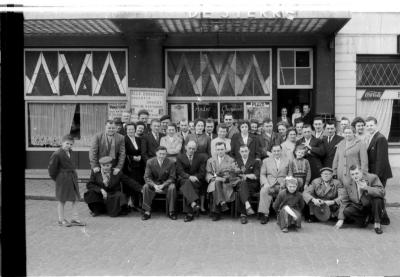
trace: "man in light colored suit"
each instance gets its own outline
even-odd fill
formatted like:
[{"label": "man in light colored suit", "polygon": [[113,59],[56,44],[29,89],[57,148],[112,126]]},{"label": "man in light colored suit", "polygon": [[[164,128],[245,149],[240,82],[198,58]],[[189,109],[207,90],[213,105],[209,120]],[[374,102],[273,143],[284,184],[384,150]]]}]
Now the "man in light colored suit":
[{"label": "man in light colored suit", "polygon": [[261,219],[261,224],[266,224],[269,220],[269,209],[273,200],[278,194],[280,190],[285,188],[285,178],[292,175],[291,167],[289,165],[289,160],[281,155],[282,149],[280,145],[274,145],[272,148],[272,157],[269,157],[263,160],[260,173],[260,185],[261,183],[260,198],[258,212],[262,214]]},{"label": "man in light colored suit", "polygon": [[103,157],[110,156],[112,159],[113,174],[117,175],[119,171],[123,168],[124,163],[126,154],[125,153],[125,140],[124,136],[116,132],[117,130],[114,120],[107,120],[105,126],[105,131],[95,135],[92,141],[92,144],[89,153],[89,159],[91,167],[94,173],[100,172],[100,167],[99,160]]}]

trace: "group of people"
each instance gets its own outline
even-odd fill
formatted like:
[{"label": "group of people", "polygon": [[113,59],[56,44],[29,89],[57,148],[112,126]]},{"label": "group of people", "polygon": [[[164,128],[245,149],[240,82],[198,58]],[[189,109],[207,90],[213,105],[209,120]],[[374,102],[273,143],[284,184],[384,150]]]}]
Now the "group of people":
[{"label": "group of people", "polygon": [[[147,123],[149,114],[146,110],[139,111],[137,123],[128,122],[123,125],[120,119],[108,120],[105,125],[105,130],[94,137],[89,154],[89,158],[92,171],[84,198],[93,216],[106,213],[111,216],[126,215],[133,207],[142,211],[142,220],[150,220],[153,200],[157,194],[166,194],[167,214],[173,220],[177,219],[176,203],[178,192],[182,193],[183,201],[184,222],[191,222],[197,215],[206,213],[208,208],[213,221],[219,220],[223,212],[233,208],[228,204],[237,202],[241,224],[247,224],[249,215],[255,214],[251,202],[258,201],[258,217],[262,225],[269,222],[270,212],[276,212],[278,224],[283,232],[287,232],[290,226],[301,227],[302,214],[307,222],[337,220],[336,228],[342,227],[344,221],[354,221],[365,227],[372,221],[376,233],[382,234],[382,225],[390,223],[385,207],[385,187],[387,179],[392,177],[388,156],[388,144],[386,138],[377,131],[377,120],[371,116],[365,119],[357,117],[352,123],[344,117],[340,122],[340,132],[336,133],[336,122],[312,116],[309,105],[303,105],[303,114],[298,107],[289,120],[286,107],[282,109],[275,133],[272,119],[266,119],[263,123],[243,120],[236,122],[232,114],[226,113],[222,122],[215,127],[214,119],[198,119],[193,122],[182,120],[177,127],[167,115]],[[70,157],[73,138],[66,136],[60,149],[51,156],[49,168],[50,175],[56,182],[56,196],[59,201],[59,224],[69,226],[81,223],[76,217],[70,223],[64,219],[63,208],[66,201],[76,201],[79,194],[76,175]]]}]

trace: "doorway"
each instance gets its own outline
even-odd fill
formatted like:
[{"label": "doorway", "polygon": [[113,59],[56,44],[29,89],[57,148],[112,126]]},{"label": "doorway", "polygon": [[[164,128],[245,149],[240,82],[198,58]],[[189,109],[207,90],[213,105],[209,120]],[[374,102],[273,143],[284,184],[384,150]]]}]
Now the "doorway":
[{"label": "doorway", "polygon": [[276,118],[280,117],[281,108],[286,107],[288,111],[288,116],[290,119],[292,115],[296,106],[300,106],[300,110],[302,113],[302,104],[310,104],[311,110],[313,111],[312,95],[312,91],[308,89],[277,89],[277,105]]}]

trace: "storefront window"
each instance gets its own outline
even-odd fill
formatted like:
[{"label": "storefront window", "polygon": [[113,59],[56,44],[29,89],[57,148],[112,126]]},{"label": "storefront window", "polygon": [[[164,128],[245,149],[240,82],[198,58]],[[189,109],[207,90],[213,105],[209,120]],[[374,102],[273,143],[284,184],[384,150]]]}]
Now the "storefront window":
[{"label": "storefront window", "polygon": [[313,88],[313,80],[312,76],[313,72],[312,61],[312,49],[278,49],[278,75],[279,77],[278,88],[282,89],[305,88]]},{"label": "storefront window", "polygon": [[239,119],[244,119],[244,103],[228,103],[222,102],[220,105],[220,122],[223,122],[224,116],[226,113],[230,113],[232,114],[234,119],[238,120]]}]

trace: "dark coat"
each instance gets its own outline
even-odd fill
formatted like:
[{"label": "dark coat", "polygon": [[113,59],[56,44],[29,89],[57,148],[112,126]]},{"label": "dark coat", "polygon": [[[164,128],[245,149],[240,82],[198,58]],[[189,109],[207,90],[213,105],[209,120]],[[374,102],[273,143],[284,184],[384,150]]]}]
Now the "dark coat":
[{"label": "dark coat", "polygon": [[243,164],[243,160],[241,156],[238,156],[240,157],[236,159],[236,162],[238,166],[240,169],[244,169],[244,174],[254,174],[257,178],[256,180],[246,179],[246,182],[251,183],[259,183],[260,175],[261,164],[260,160],[253,159],[249,157],[247,160],[245,165]]},{"label": "dark coat", "polygon": [[[204,133],[200,135],[196,134],[190,134],[188,139],[187,142],[191,141],[192,140],[196,142],[197,148],[196,153],[204,153],[208,155],[209,158],[211,155],[211,140],[209,136]],[[185,146],[187,144],[186,142]]]},{"label": "dark coat", "polygon": [[308,124],[312,126],[314,115],[310,112],[307,114],[302,116],[302,121],[305,123],[303,124]]},{"label": "dark coat", "polygon": [[263,134],[258,137],[259,139],[259,143],[260,147],[259,152],[260,150],[260,158],[263,159],[267,157],[269,157],[268,156],[267,152],[271,152],[272,146],[278,144],[280,145],[282,143],[280,135],[274,132],[272,132],[271,137],[267,136],[269,135]]},{"label": "dark coat", "polygon": [[76,172],[74,163],[72,161],[72,152],[70,149],[70,154],[71,158],[69,158],[67,154],[64,150],[60,148],[51,155],[48,168],[49,175],[56,183],[56,199],[61,202],[70,201],[75,201],[80,199],[77,173]]},{"label": "dark coat", "polygon": [[201,182],[205,182],[206,168],[206,164],[208,157],[205,153],[194,153],[191,166],[188,157],[186,154],[178,154],[176,162],[176,172],[177,178],[179,183],[187,179],[191,176],[195,176]]},{"label": "dark coat", "polygon": [[323,166],[332,168],[332,166],[334,158],[336,151],[337,148],[336,147],[339,142],[344,139],[343,137],[336,134],[335,134],[332,139],[330,143],[328,143],[328,137],[324,136],[322,139],[325,151],[325,157],[323,160]]},{"label": "dark coat", "polygon": [[387,180],[388,179],[393,177],[389,161],[388,154],[388,143],[386,139],[380,132],[376,132],[372,138],[370,143],[367,149],[368,159],[368,168],[369,168],[368,172],[376,174],[379,178],[381,182],[385,185]]},{"label": "dark coat", "polygon": [[302,194],[300,192],[296,191],[293,193],[289,193],[286,188],[285,190],[280,191],[276,199],[273,204],[273,206],[274,210],[278,212],[279,211],[286,205],[300,212],[303,210],[305,204],[303,198]]},{"label": "dark coat", "polygon": [[141,137],[142,141],[141,151],[142,153],[142,157],[145,163],[151,158],[156,156],[156,150],[160,145],[160,143],[161,137],[165,136],[161,133],[160,132],[158,137],[159,139],[157,142],[152,132],[151,131]]},{"label": "dark coat", "polygon": [[279,118],[278,116],[277,122],[283,122],[287,123],[288,128],[289,127],[292,126],[291,117],[287,116],[286,119],[288,120],[284,121],[282,120],[282,116],[280,116]]},{"label": "dark coat", "polygon": [[[260,140],[256,137],[252,135],[249,132],[247,143],[247,145],[249,149],[249,159],[252,159],[261,158],[261,156],[258,150],[259,150],[260,146]],[[240,133],[234,135],[233,136],[231,140],[231,156],[235,159],[237,159],[241,158],[240,152],[240,145],[244,144],[243,138],[242,137]]]},{"label": "dark coat", "polygon": [[[314,179],[319,177],[320,175],[319,171],[322,167],[322,161],[325,155],[325,151],[323,143],[320,139],[316,139],[315,137],[312,137],[310,142],[311,150],[310,150],[306,153],[305,158],[309,161],[311,169],[311,180],[315,180]],[[305,138],[303,136],[303,138],[299,140],[296,142],[296,146],[304,143],[305,142]]]},{"label": "dark coat", "polygon": [[[125,136],[125,147],[126,159],[124,165],[123,171],[126,175],[135,180],[141,184],[144,184],[144,180],[143,178],[145,166],[145,163],[142,156],[142,139],[138,137],[134,138],[138,147],[137,150],[134,146],[131,140],[128,136]],[[135,161],[132,156],[140,156],[142,157],[140,161]]]},{"label": "dark coat", "polygon": [[149,184],[150,186],[159,185],[164,185],[168,186],[175,182],[176,174],[176,167],[174,162],[167,158],[165,158],[163,162],[161,168],[156,157],[154,157],[147,161],[144,178],[146,184]]}]

